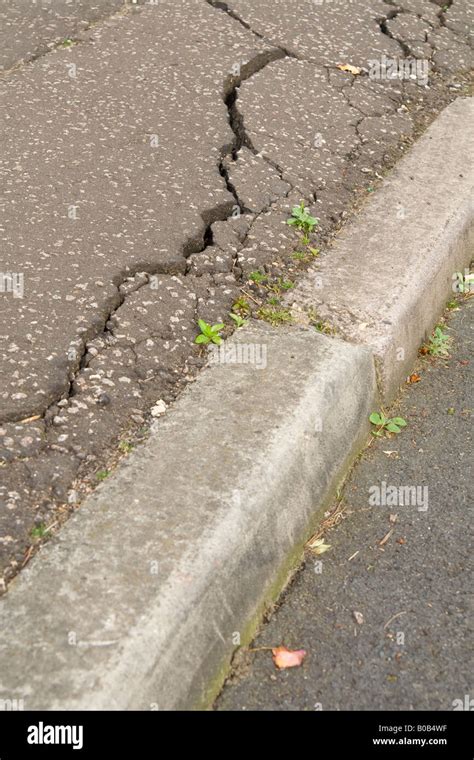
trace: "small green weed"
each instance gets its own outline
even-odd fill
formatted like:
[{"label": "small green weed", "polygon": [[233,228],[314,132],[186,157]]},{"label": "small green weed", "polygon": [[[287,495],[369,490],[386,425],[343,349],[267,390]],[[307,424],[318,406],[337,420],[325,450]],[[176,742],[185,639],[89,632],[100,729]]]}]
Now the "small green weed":
[{"label": "small green weed", "polygon": [[202,319],[198,319],[198,323],[201,333],[196,337],[194,342],[197,344],[206,344],[213,343],[219,345],[222,343],[222,338],[219,333],[224,328],[224,324],[220,323],[212,325],[209,324]]},{"label": "small green weed", "polygon": [[311,216],[307,207],[306,208],[303,200],[299,206],[294,206],[291,213],[291,217],[287,220],[287,224],[295,227],[303,232],[304,236],[303,241],[305,244],[309,243],[309,234],[312,233],[319,220],[315,217]]},{"label": "small green weed", "polygon": [[119,442],[118,448],[121,453],[129,453],[133,450],[134,446],[130,442],[123,440]]},{"label": "small green weed", "polygon": [[430,355],[436,357],[445,356],[449,356],[449,346],[452,340],[446,333],[444,333],[441,327],[437,326],[427,342],[421,347],[421,353]]},{"label": "small green weed", "polygon": [[280,309],[270,306],[263,306],[258,310],[257,315],[262,320],[269,322],[272,326],[280,325],[284,323],[291,323],[293,320],[291,313],[288,309]]},{"label": "small green weed", "polygon": [[376,436],[381,436],[387,433],[393,433],[397,434],[400,433],[402,428],[407,426],[407,422],[401,417],[387,418],[383,412],[378,413],[374,412],[369,417],[369,421],[377,428],[371,432]]},{"label": "small green weed", "polygon": [[241,296],[235,301],[232,307],[233,312],[238,313],[242,316],[243,315],[248,315],[251,313],[251,309],[250,305],[248,301],[245,297]]},{"label": "small green weed", "polygon": [[239,315],[232,312],[228,314],[235,323],[237,327],[238,328],[245,327],[248,323],[248,321],[244,319]]},{"label": "small green weed", "polygon": [[47,531],[47,529],[46,525],[42,523],[31,530],[30,534],[32,538],[42,538],[46,535]]}]

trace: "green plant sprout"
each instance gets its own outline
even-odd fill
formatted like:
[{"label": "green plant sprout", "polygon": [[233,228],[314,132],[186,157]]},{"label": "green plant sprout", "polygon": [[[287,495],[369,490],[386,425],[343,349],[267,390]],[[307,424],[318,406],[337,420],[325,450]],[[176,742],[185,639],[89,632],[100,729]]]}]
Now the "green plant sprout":
[{"label": "green plant sprout", "polygon": [[401,417],[387,418],[383,412],[378,413],[374,412],[369,416],[369,420],[377,429],[372,431],[372,434],[376,436],[381,436],[385,433],[392,433],[396,434],[400,433],[402,428],[407,426],[407,422]]},{"label": "green plant sprout", "polygon": [[46,525],[42,523],[42,524],[39,525],[33,528],[32,529],[30,534],[32,538],[42,538],[46,535],[47,531]]},{"label": "green plant sprout", "polygon": [[244,319],[239,315],[232,312],[228,314],[235,323],[237,327],[238,328],[245,327],[248,323],[248,321]]},{"label": "green plant sprout", "polygon": [[268,306],[263,306],[258,310],[257,315],[260,319],[268,322],[274,326],[285,323],[289,323],[293,321],[292,313],[287,309],[279,309]]},{"label": "green plant sprout", "polygon": [[219,345],[222,343],[222,338],[219,333],[225,326],[224,324],[220,323],[212,325],[209,324],[202,319],[198,319],[197,323],[201,331],[201,333],[196,337],[194,342],[197,344],[206,344],[213,343]]},{"label": "green plant sprout", "polygon": [[251,310],[250,304],[246,298],[240,295],[239,298],[235,302],[232,307],[233,312],[236,312],[242,315],[246,315],[250,314]]},{"label": "green plant sprout", "polygon": [[445,356],[449,356],[449,346],[451,342],[451,338],[444,332],[440,326],[437,326],[430,337],[428,341],[422,348],[422,353],[426,353],[434,357]]},{"label": "green plant sprout", "polygon": [[299,206],[294,206],[291,213],[291,217],[287,220],[287,224],[295,227],[303,232],[302,242],[306,245],[310,243],[309,234],[312,233],[315,227],[320,221],[315,217],[311,216],[307,207],[306,208],[303,200]]}]

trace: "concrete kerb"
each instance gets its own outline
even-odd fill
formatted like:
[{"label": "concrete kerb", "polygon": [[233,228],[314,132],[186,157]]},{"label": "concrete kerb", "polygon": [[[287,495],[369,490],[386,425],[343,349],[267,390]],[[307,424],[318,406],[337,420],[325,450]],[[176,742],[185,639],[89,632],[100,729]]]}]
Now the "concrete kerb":
[{"label": "concrete kerb", "polygon": [[[453,177],[460,168],[453,148],[446,146],[443,168],[423,170],[422,154],[439,145],[439,124],[460,147],[466,146],[467,113],[472,104],[460,100],[448,108],[415,147],[342,239],[344,270],[338,285],[354,297],[340,313],[340,329],[349,343],[302,328],[274,329],[260,323],[236,332],[212,364],[159,421],[150,438],[90,498],[12,584],[0,605],[0,699],[24,699],[25,709],[187,709],[208,704],[219,687],[235,648],[249,640],[266,604],[277,595],[307,538],[368,434],[367,416],[380,405],[373,356],[379,361],[382,393],[388,399],[407,370],[421,333],[431,327],[448,297],[452,273],[468,263],[471,231],[465,197],[472,185],[472,172],[464,166],[457,184]],[[414,218],[405,229],[402,246],[390,255],[375,233],[376,223],[391,217],[381,204],[390,202],[417,165],[428,183],[409,197],[423,212],[421,236]],[[319,307],[319,293],[310,291],[319,272],[312,272],[298,290]],[[381,276],[384,266],[390,266],[388,278],[378,281],[377,299],[363,278]],[[405,345],[406,357],[394,368],[390,345]],[[425,226],[427,196],[435,215],[444,212],[444,218]],[[430,299],[424,288],[409,286],[429,273]],[[328,277],[337,278],[328,258],[321,264]],[[357,266],[351,265],[350,244],[357,247]],[[421,322],[413,329],[406,321],[419,314]],[[406,255],[415,248],[427,258]],[[465,124],[457,127],[453,114]],[[416,236],[410,246],[409,229]]]},{"label": "concrete kerb", "polygon": [[388,179],[353,222],[344,229],[336,243],[292,292],[291,298],[297,310],[312,308],[320,318],[329,321],[343,339],[369,347],[373,351],[379,371],[380,391],[385,402],[389,403],[410,371],[421,344],[431,331],[447,300],[454,295],[457,271],[462,273],[474,257],[474,129],[474,98],[459,98],[447,107],[408,153],[401,159]]},{"label": "concrete kerb", "polygon": [[[235,334],[226,349],[241,357],[259,348],[263,363],[231,362],[225,358],[206,370],[161,421],[145,446],[133,452],[126,464],[107,480],[13,583],[0,608],[0,624],[2,628],[0,698],[23,698],[26,709],[113,709],[188,708],[206,703],[239,642],[247,638],[265,603],[276,594],[275,581],[303,546],[308,533],[367,434],[367,418],[376,400],[375,372],[370,351],[303,329],[281,330],[259,323]],[[25,658],[25,651],[34,651],[34,657]]]}]

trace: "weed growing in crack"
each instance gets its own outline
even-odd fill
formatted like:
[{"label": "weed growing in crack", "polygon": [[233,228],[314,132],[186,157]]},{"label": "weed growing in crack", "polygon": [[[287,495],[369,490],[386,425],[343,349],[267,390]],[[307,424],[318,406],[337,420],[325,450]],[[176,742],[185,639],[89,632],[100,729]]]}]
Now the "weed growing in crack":
[{"label": "weed growing in crack", "polygon": [[243,319],[240,315],[230,312],[229,315],[231,318],[235,323],[237,328],[239,328],[247,326],[248,322],[247,320]]},{"label": "weed growing in crack", "polygon": [[267,276],[258,271],[254,271],[250,273],[249,278],[251,281],[258,285],[263,284],[267,282],[268,278]]},{"label": "weed growing in crack", "polygon": [[287,225],[295,227],[303,233],[301,241],[304,245],[309,245],[310,241],[309,236],[314,230],[319,221],[316,217],[311,216],[307,207],[306,208],[303,200],[299,206],[294,206],[291,213],[291,217],[287,221]]},{"label": "weed growing in crack", "polygon": [[310,325],[314,327],[318,332],[325,334],[334,334],[335,330],[329,323],[321,319],[314,308],[309,308],[307,311],[308,316]]},{"label": "weed growing in crack", "polygon": [[295,282],[291,280],[280,277],[276,278],[273,282],[269,282],[269,277],[259,272],[253,272],[249,275],[249,279],[255,284],[258,285],[267,290],[267,292],[276,294],[277,296],[281,295],[282,291],[287,291],[291,289],[295,286]]},{"label": "weed growing in crack", "polygon": [[232,311],[242,316],[246,316],[250,315],[251,311],[250,305],[248,301],[244,296],[240,296],[234,303],[232,307]]},{"label": "weed growing in crack", "polygon": [[34,538],[42,538],[47,534],[47,530],[46,525],[42,523],[42,524],[39,525],[33,528],[30,532],[31,537]]},{"label": "weed growing in crack", "polygon": [[96,474],[96,478],[101,482],[105,480],[110,474],[110,471],[106,469],[102,469],[104,470],[99,470]]},{"label": "weed growing in crack", "polygon": [[377,428],[371,432],[375,436],[380,437],[389,433],[398,434],[400,433],[402,428],[407,426],[407,422],[401,417],[387,418],[383,412],[378,413],[374,412],[369,417],[369,421]]},{"label": "weed growing in crack", "polygon": [[304,251],[297,251],[292,254],[292,259],[296,261],[300,261],[303,263],[307,264],[318,256],[319,256],[320,250],[311,246],[307,246],[307,250],[303,252]]},{"label": "weed growing in crack", "polygon": [[225,325],[221,323],[210,325],[202,319],[199,319],[197,323],[200,329],[200,334],[196,337],[194,342],[197,344],[206,344],[213,343],[217,345],[221,344],[223,339],[220,335],[220,331],[224,329]]},{"label": "weed growing in crack", "polygon": [[123,440],[119,442],[118,448],[121,453],[129,453],[133,450],[134,446],[130,442]]},{"label": "weed growing in crack", "polygon": [[333,331],[330,325],[326,322],[321,320],[318,320],[312,323],[312,324],[316,330],[316,331],[321,333],[324,334],[328,334],[328,335],[333,333]]},{"label": "weed growing in crack", "polygon": [[262,306],[257,312],[257,317],[269,323],[273,326],[281,325],[281,324],[294,322],[291,312],[287,309],[279,309],[272,306]]},{"label": "weed growing in crack", "polygon": [[438,325],[435,329],[427,342],[420,348],[420,353],[430,355],[436,357],[445,356],[449,356],[449,347],[452,340],[450,336],[443,332],[442,327]]},{"label": "weed growing in crack", "polygon": [[295,286],[295,282],[290,280],[286,280],[280,276],[277,280],[270,288],[272,291],[279,293],[283,290],[290,290]]}]

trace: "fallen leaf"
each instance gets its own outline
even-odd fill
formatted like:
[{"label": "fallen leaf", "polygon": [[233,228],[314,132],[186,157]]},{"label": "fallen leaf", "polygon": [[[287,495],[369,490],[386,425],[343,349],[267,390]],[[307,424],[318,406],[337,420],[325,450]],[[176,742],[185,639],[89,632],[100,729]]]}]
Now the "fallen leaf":
[{"label": "fallen leaf", "polygon": [[358,625],[362,625],[364,622],[364,618],[362,613],[354,610],[353,612],[353,616]]},{"label": "fallen leaf", "polygon": [[304,649],[296,650],[290,650],[284,646],[280,646],[272,649],[272,654],[274,663],[277,668],[282,669],[301,666],[302,663],[307,653]]},{"label": "fallen leaf", "polygon": [[421,378],[421,377],[418,373],[414,372],[407,378],[407,382],[408,384],[412,384],[420,382]]},{"label": "fallen leaf", "polygon": [[354,75],[359,75],[361,72],[361,68],[353,66],[354,65],[348,64],[340,64],[336,67],[342,71],[346,71]]}]

